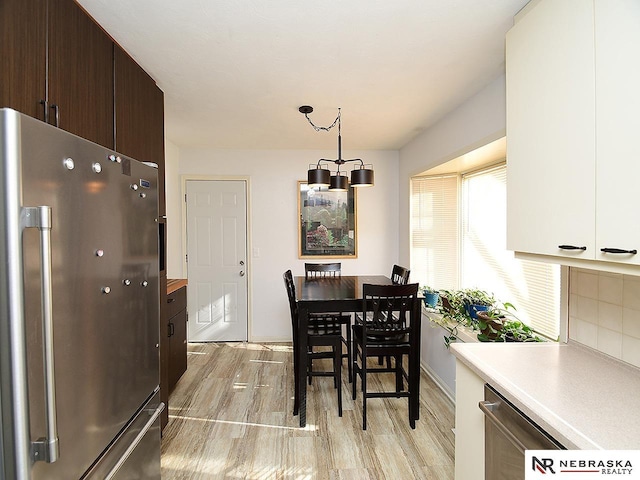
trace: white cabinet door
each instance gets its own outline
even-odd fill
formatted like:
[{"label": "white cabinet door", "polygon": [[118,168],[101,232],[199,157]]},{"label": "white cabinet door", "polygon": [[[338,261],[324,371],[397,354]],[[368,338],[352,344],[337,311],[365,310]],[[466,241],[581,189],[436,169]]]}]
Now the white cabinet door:
[{"label": "white cabinet door", "polygon": [[[507,94],[507,191],[508,217],[507,247],[515,251],[589,259],[595,258],[595,106],[593,3],[582,0],[542,0],[521,18],[507,34],[506,46]],[[559,245],[573,245],[587,250],[561,250]]]},{"label": "white cabinet door", "polygon": [[597,165],[597,201],[596,258],[602,260],[640,264],[640,254],[604,253],[599,249],[608,248],[624,250],[640,250],[640,196],[638,192],[640,188],[640,0],[596,0],[595,33],[596,57]]},{"label": "white cabinet door", "polygon": [[484,415],[478,406],[479,402],[484,400],[484,386],[485,382],[460,360],[456,360],[456,391],[455,414],[455,480],[493,480],[485,477],[485,444]]}]

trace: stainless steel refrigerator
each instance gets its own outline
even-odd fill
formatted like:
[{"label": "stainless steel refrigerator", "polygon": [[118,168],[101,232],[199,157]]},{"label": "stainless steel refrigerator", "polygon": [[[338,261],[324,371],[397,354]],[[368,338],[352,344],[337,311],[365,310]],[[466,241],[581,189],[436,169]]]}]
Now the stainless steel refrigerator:
[{"label": "stainless steel refrigerator", "polygon": [[157,169],[9,109],[0,109],[0,418],[0,480],[147,479],[160,478],[160,414],[164,406],[159,399],[159,297]]}]

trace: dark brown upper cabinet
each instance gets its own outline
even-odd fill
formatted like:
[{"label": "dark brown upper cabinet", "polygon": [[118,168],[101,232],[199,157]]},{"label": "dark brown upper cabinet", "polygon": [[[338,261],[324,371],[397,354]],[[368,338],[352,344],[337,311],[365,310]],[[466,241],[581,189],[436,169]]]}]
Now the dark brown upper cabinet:
[{"label": "dark brown upper cabinet", "polygon": [[162,92],[151,77],[123,50],[116,44],[114,48],[115,82],[115,149],[121,153],[141,161],[155,162],[158,166],[159,188],[159,215],[165,215],[164,158],[164,97]]},{"label": "dark brown upper cabinet", "polygon": [[2,106],[10,107],[109,148],[114,147],[113,84],[113,41],[73,0],[2,0],[0,8],[0,22],[2,26],[2,43],[1,50],[3,62],[8,68],[0,69],[1,86],[0,91]]},{"label": "dark brown upper cabinet", "polygon": [[0,5],[0,53],[2,60],[0,71],[0,107],[8,107],[44,121],[44,114],[46,94],[46,36],[47,28],[46,3],[41,0],[1,0]]},{"label": "dark brown upper cabinet", "polygon": [[48,100],[49,104],[49,122],[77,135],[109,148],[114,147],[113,43],[110,37],[72,0],[50,0],[48,4],[49,22]]}]

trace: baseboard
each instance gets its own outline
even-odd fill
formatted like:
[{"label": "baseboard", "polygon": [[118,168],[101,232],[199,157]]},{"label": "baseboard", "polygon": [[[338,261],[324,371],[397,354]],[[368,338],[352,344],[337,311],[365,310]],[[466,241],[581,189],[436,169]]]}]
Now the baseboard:
[{"label": "baseboard", "polygon": [[421,367],[424,372],[432,379],[448,399],[455,405],[455,397],[454,393],[429,366],[421,362]]},{"label": "baseboard", "polygon": [[292,340],[290,336],[286,337],[257,337],[253,336],[249,342],[252,343],[292,343]]}]

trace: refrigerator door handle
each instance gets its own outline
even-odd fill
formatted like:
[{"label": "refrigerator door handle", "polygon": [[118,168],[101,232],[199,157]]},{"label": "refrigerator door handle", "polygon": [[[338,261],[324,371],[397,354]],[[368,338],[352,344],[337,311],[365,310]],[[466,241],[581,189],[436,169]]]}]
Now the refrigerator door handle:
[{"label": "refrigerator door handle", "polygon": [[106,476],[104,480],[112,480],[129,457],[141,441],[147,432],[149,431],[165,408],[165,404],[161,402],[155,410],[149,410],[150,418],[142,428],[122,455],[116,464]]},{"label": "refrigerator door handle", "polygon": [[48,463],[54,463],[59,457],[59,445],[56,414],[55,377],[53,343],[53,328],[51,240],[52,216],[51,207],[47,206],[23,208],[23,227],[28,228],[38,228],[40,234],[42,299],[41,297],[43,342],[43,357],[45,392],[45,406],[47,436],[31,443],[32,461],[44,461]]}]

